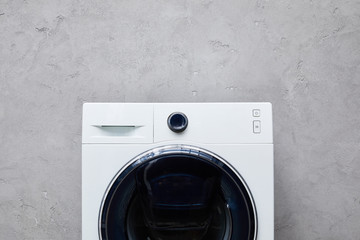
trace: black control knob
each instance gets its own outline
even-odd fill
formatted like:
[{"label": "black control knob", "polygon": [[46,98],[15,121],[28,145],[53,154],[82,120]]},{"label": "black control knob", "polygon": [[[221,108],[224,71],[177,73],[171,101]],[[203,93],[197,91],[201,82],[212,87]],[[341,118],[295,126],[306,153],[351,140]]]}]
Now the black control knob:
[{"label": "black control knob", "polygon": [[185,114],[180,112],[173,112],[168,118],[167,123],[169,128],[174,132],[178,133],[182,132],[186,129],[188,124],[188,120]]}]

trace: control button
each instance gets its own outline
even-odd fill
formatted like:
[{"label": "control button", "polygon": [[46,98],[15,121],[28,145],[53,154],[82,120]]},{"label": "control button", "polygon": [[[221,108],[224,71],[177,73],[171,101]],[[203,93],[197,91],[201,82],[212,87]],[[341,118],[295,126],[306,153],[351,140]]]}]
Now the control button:
[{"label": "control button", "polygon": [[253,120],[253,132],[256,133],[261,133],[261,122],[259,120],[255,120],[254,122]]},{"label": "control button", "polygon": [[260,117],[260,109],[253,109],[253,117]]},{"label": "control button", "polygon": [[185,114],[180,112],[174,112],[168,117],[167,122],[169,128],[174,132],[178,133],[182,132],[186,129],[188,124],[188,120]]}]

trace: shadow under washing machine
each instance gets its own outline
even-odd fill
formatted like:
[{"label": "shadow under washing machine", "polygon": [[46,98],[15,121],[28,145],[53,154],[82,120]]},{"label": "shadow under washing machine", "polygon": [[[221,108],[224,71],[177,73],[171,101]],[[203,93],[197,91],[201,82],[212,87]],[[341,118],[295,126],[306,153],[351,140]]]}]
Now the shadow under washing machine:
[{"label": "shadow under washing machine", "polygon": [[85,103],[83,109],[82,182],[82,240],[252,240],[274,240],[273,155],[272,128],[272,117],[271,104],[267,103]]}]

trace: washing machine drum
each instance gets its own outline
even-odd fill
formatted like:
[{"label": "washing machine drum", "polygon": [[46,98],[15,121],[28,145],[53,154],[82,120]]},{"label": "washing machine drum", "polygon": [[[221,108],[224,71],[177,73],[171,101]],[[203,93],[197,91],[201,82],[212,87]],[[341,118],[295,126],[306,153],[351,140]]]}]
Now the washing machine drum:
[{"label": "washing machine drum", "polygon": [[100,211],[99,228],[101,240],[252,240],[256,239],[256,216],[255,207],[249,191],[243,179],[227,164],[221,159],[215,155],[202,149],[182,146],[183,147],[166,147],[154,150],[140,156],[116,176],[107,191]]}]

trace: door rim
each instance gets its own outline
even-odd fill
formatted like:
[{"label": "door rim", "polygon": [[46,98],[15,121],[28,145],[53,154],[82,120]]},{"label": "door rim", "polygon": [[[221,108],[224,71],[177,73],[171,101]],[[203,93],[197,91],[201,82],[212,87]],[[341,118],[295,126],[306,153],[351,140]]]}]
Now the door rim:
[{"label": "door rim", "polygon": [[[120,169],[112,179],[107,188],[103,196],[98,217],[98,230],[99,240],[104,240],[101,233],[102,231],[102,216],[104,213],[104,206],[107,199],[110,191],[115,183],[121,175],[125,173],[121,181],[126,178],[135,169],[141,165],[157,157],[162,156],[173,154],[188,154],[196,156],[200,156],[202,154],[208,155],[212,157],[211,160],[216,163],[217,166],[221,167],[221,163],[222,164],[229,168],[235,175],[240,181],[242,185],[245,189],[250,201],[254,216],[254,235],[253,240],[257,239],[258,230],[258,226],[257,211],[255,204],[254,199],[251,193],[250,189],[244,179],[236,169],[228,162],[223,158],[216,154],[210,151],[203,148],[191,145],[181,144],[171,144],[153,148],[146,151],[138,155],[132,159]],[[210,161],[209,158],[202,158]],[[112,195],[110,202],[113,197]]]}]

